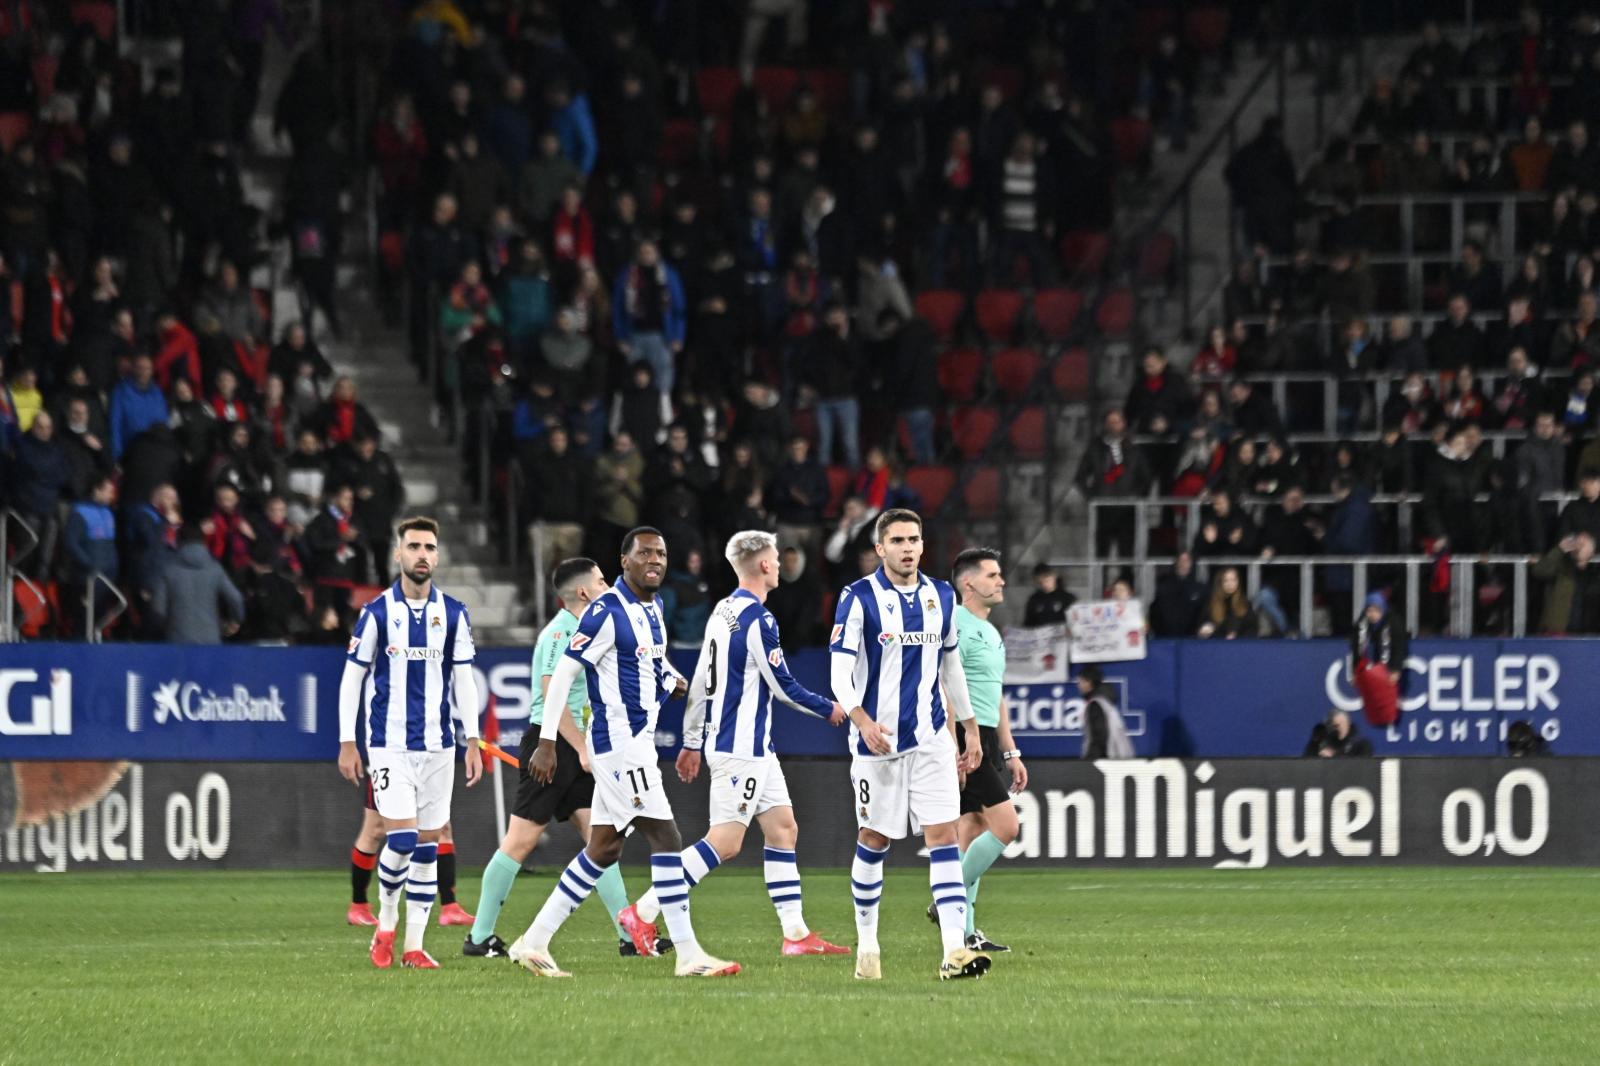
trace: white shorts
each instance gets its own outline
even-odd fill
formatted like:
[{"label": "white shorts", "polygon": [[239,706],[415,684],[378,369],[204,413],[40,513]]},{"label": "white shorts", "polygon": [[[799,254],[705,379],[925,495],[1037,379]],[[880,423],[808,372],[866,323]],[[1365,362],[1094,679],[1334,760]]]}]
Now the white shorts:
[{"label": "white shorts", "polygon": [[961,814],[956,745],[947,730],[942,730],[928,743],[903,755],[880,759],[854,757],[851,769],[853,800],[859,827],[872,830],[894,840],[921,832],[923,826],[956,822]]},{"label": "white shorts", "polygon": [[748,827],[752,819],[776,807],[792,806],[784,775],[776,757],[747,759],[714,752],[706,760],[710,783],[709,825],[737,822]]},{"label": "white shorts", "polygon": [[391,821],[415,820],[419,830],[440,829],[450,821],[450,807],[455,771],[455,752],[451,750],[434,752],[402,750],[375,749],[368,752],[368,771],[371,780],[374,805],[380,816]]},{"label": "white shorts", "polygon": [[590,760],[595,782],[590,816],[592,824],[607,825],[621,832],[637,817],[671,821],[673,816],[663,785],[658,755],[651,732],[628,738],[626,743],[603,755],[594,754],[591,745]]}]

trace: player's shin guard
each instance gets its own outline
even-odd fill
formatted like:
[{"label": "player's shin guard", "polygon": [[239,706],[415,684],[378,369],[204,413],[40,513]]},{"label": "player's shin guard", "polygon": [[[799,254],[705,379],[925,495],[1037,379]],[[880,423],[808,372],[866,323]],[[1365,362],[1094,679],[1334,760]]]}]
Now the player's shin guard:
[{"label": "player's shin guard", "polygon": [[580,851],[562,873],[554,889],[523,938],[528,947],[547,952],[552,936],[593,891],[597,882],[607,869],[596,865],[584,851]]},{"label": "player's shin guard", "polygon": [[486,867],[481,882],[479,899],[471,935],[473,943],[484,944],[493,933],[499,914],[520,870],[519,862],[497,849]]},{"label": "player's shin guard", "polygon": [[369,902],[368,893],[378,858],[377,854],[363,851],[354,845],[351,850],[351,859],[352,903],[364,904]]},{"label": "player's shin guard", "polygon": [[689,885],[685,877],[683,856],[678,853],[659,853],[651,856],[652,885],[679,959],[693,960],[700,954],[690,918]]},{"label": "player's shin guard", "polygon": [[961,878],[960,850],[954,845],[929,848],[930,884],[934,903],[938,914],[944,953],[947,957],[952,952],[963,947],[966,930],[966,915],[968,904],[964,885]]},{"label": "player's shin guard", "polygon": [[378,871],[380,891],[379,931],[392,932],[398,926],[400,898],[405,889],[413,854],[417,846],[418,832],[414,829],[388,831],[384,847],[378,857]]},{"label": "player's shin guard", "polygon": [[883,887],[883,864],[889,848],[877,850],[858,842],[851,872],[858,940],[857,952],[879,952],[878,937],[879,904]]},{"label": "player's shin guard", "polygon": [[986,831],[971,843],[961,860],[961,872],[968,900],[966,931],[969,935],[975,931],[975,909],[980,878],[1004,852],[1006,846],[992,832]]},{"label": "player's shin guard", "polygon": [[[684,879],[688,888],[692,889],[706,876],[720,864],[721,860],[715,848],[707,840],[702,839],[680,853]],[[662,909],[658,893],[652,887],[636,904],[636,911],[644,922],[654,922]]]},{"label": "player's shin guard", "polygon": [[437,843],[418,843],[413,853],[406,889],[406,927],[404,944],[406,952],[422,950],[424,936],[437,893]]},{"label": "player's shin guard", "polygon": [[784,937],[790,940],[802,940],[811,932],[803,920],[800,882],[795,851],[766,847],[764,851],[764,873],[767,889],[782,926]]}]

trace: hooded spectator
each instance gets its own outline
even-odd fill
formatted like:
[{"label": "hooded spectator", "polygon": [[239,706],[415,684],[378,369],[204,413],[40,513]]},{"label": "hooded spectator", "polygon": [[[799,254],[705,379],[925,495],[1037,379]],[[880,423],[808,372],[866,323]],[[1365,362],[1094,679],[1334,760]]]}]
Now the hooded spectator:
[{"label": "hooded spectator", "polygon": [[235,632],[246,616],[244,598],[222,568],[207,550],[200,530],[186,528],[180,537],[180,545],[172,560],[163,570],[154,587],[150,604],[153,614],[160,621],[162,638],[166,643],[208,645],[220,644],[225,635]]}]

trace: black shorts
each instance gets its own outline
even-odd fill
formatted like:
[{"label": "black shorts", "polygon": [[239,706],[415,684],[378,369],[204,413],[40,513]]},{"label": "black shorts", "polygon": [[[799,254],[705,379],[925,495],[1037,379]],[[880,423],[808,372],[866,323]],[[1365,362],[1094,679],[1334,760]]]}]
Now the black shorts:
[{"label": "black shorts", "polygon": [[593,777],[582,770],[578,753],[562,736],[556,739],[557,763],[554,776],[549,784],[542,784],[527,771],[539,742],[539,729],[531,726],[523,736],[519,756],[522,763],[512,814],[542,826],[553,821],[567,821],[575,811],[591,808],[594,785]]},{"label": "black shorts", "polygon": [[[967,775],[960,797],[960,810],[962,814],[976,813],[1009,800],[1010,795],[1002,777],[1002,760],[997,727],[980,726],[980,733],[984,757],[978,768]],[[956,731],[960,750],[965,751],[965,727],[958,727]]]}]

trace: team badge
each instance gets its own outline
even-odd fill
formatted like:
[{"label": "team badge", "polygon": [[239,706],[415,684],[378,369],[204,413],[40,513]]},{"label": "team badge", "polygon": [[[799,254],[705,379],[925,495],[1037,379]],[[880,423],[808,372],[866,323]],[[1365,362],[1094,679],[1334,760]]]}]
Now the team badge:
[{"label": "team badge", "polygon": [[859,816],[864,819],[868,817],[868,808],[864,805],[859,808]]},{"label": "team badge", "polygon": [[437,615],[433,615],[431,622],[431,628],[438,629],[443,627],[443,620],[441,616]]},{"label": "team badge", "polygon": [[925,608],[930,611],[933,611],[937,609],[936,600],[930,596],[925,602]]},{"label": "team badge", "polygon": [[738,809],[739,815],[744,815],[748,813],[748,803],[741,802]]},{"label": "team badge", "polygon": [[644,805],[643,801],[639,796],[635,795],[632,799],[632,802],[635,809],[643,809]]},{"label": "team badge", "polygon": [[783,658],[783,654],[781,649],[774,649],[769,653],[768,658],[769,663],[774,667],[782,666]]}]

